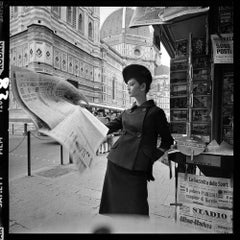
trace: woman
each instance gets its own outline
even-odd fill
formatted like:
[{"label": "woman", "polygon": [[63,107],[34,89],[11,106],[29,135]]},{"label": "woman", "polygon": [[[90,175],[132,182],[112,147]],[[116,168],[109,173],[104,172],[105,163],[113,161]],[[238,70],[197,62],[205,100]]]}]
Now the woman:
[{"label": "woman", "polygon": [[[173,139],[170,133],[169,128],[164,111],[155,105],[152,99],[147,101],[146,95],[150,88],[152,77],[150,71],[144,66],[136,64],[132,64],[124,68],[123,73],[124,80],[127,85],[128,92],[130,96],[135,98],[136,101],[130,109],[126,110],[118,117],[106,124],[109,129],[109,134],[118,130],[122,129],[121,135],[112,147],[108,156],[108,160],[101,200],[99,214],[137,214],[149,216],[148,196],[147,187],[147,181],[154,180],[152,173],[152,164],[163,155],[166,150],[168,150],[173,143]],[[157,144],[158,134],[161,138],[161,145],[157,148]]]}]

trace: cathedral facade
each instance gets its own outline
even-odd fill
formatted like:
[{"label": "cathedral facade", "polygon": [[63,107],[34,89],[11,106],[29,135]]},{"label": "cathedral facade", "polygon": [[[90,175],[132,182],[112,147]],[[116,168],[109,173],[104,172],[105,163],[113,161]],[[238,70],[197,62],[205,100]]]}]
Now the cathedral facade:
[{"label": "cathedral facade", "polygon": [[[37,72],[42,72],[61,77],[63,79],[68,81],[78,88],[88,99],[90,103],[95,103],[122,108],[128,108],[132,103],[127,93],[126,85],[123,80],[122,74],[122,70],[127,64],[136,63],[142,64],[149,68],[153,76],[153,81],[156,79],[155,70],[160,64],[161,60],[161,56],[158,49],[153,45],[153,34],[148,27],[143,27],[132,29],[128,27],[131,18],[134,11],[133,9],[124,7],[119,9],[108,16],[100,29],[100,11],[99,7],[72,7],[68,6],[64,7],[50,6],[14,6],[10,8],[10,65],[29,68]],[[10,101],[10,109],[19,108],[11,94]],[[150,90],[149,96],[155,95],[156,89],[155,87]]]},{"label": "cathedral facade", "polygon": [[[36,6],[32,7],[20,6],[13,6],[10,11],[10,64],[31,69],[38,72],[42,72],[61,77],[67,80],[80,89],[83,94],[87,97],[90,102],[100,102],[102,98],[102,56],[99,32],[100,15],[98,7],[56,7]],[[14,107],[14,104],[10,106]]]},{"label": "cathedral facade", "polygon": [[[145,66],[151,71],[154,82],[155,76],[155,70],[160,64],[161,56],[158,50],[153,43],[153,34],[148,26],[133,28],[133,29],[128,27],[134,11],[131,7],[124,7],[115,11],[107,17],[102,26],[100,32],[100,39],[120,54],[122,61],[123,67],[130,64],[134,63],[141,64]],[[133,100],[129,98],[125,92],[125,101],[127,105],[131,104]],[[154,90],[155,91],[152,87],[149,93],[150,97]],[[119,79],[119,84],[123,81],[121,76]],[[125,89],[125,84],[123,84],[123,89]]]}]

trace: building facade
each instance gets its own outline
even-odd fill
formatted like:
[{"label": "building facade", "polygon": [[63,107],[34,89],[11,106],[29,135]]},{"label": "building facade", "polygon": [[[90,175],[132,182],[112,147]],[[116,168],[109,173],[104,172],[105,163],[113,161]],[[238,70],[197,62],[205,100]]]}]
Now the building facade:
[{"label": "building facade", "polygon": [[[154,83],[155,77],[155,70],[161,63],[161,55],[159,51],[153,43],[153,34],[148,26],[146,27],[141,27],[132,29],[128,27],[134,11],[132,8],[127,7],[123,7],[115,11],[107,17],[102,26],[100,32],[100,39],[104,42],[109,46],[117,51],[120,55],[122,59],[123,63],[123,67],[132,63],[136,63],[141,64],[145,66],[151,71],[153,78]],[[123,89],[125,97],[125,101],[127,106],[132,104],[133,99],[131,99],[126,95],[126,87],[124,83],[122,90]],[[153,83],[151,88],[149,94],[149,98],[156,90]]]},{"label": "building facade", "polygon": [[156,105],[163,109],[166,115],[168,121],[170,121],[170,75],[168,74],[163,75],[158,74],[160,75],[155,75],[154,78],[152,86],[152,89],[149,97],[155,101]]},{"label": "building facade", "polygon": [[[102,96],[102,57],[99,32],[100,13],[98,7],[54,7],[48,6],[39,7],[13,6],[10,11],[10,64],[22,67],[26,67],[35,71],[48,73],[66,79],[78,88],[87,97],[90,102],[101,102]],[[10,108],[16,106],[13,98],[11,102]]]},{"label": "building facade", "polygon": [[[127,64],[136,63],[142,64],[149,68],[153,76],[153,83],[149,94],[161,108],[164,106],[158,98],[164,96],[158,93],[163,78],[156,75],[156,68],[160,66],[161,60],[161,54],[157,48],[153,43],[153,34],[148,27],[144,27],[133,29],[127,27],[134,11],[130,8],[121,8],[110,15],[105,21],[100,30],[100,11],[99,7],[72,7],[68,6],[64,7],[50,6],[14,6],[10,8],[10,65],[29,68],[37,72],[42,72],[58,76],[68,81],[78,88],[88,99],[90,103],[95,103],[122,108],[126,108],[130,106],[133,100],[128,96],[126,86],[123,80],[122,74],[122,70]],[[10,109],[19,109],[19,107],[11,94],[10,99]]]},{"label": "building facade", "polygon": [[102,58],[102,103],[105,105],[125,108],[130,105],[128,100],[127,102],[127,93],[125,84],[123,80],[122,74],[123,64],[122,56],[115,50],[109,46],[105,43],[101,41],[102,45],[101,44]]}]

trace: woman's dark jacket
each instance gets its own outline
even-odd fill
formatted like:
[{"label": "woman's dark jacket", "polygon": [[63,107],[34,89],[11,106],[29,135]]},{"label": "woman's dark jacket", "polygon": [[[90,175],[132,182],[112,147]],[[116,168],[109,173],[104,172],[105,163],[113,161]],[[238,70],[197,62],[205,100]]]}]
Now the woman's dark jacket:
[{"label": "woman's dark jacket", "polygon": [[117,165],[130,170],[141,171],[149,171],[149,167],[152,167],[152,164],[163,155],[163,152],[157,148],[157,140],[159,135],[161,139],[160,147],[167,150],[173,143],[173,139],[170,133],[168,123],[164,111],[160,108],[156,106],[153,100],[148,100],[140,106],[134,106],[130,109],[125,110],[121,115],[105,125],[109,128],[109,134],[118,130],[122,129],[121,135],[112,147],[108,157],[109,160]]}]

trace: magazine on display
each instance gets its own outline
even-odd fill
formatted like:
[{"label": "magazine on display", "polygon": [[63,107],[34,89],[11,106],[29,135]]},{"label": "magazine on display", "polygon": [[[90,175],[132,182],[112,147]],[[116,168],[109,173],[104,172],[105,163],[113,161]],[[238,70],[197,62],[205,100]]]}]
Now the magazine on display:
[{"label": "magazine on display", "polygon": [[11,66],[11,77],[12,91],[15,98],[21,106],[31,118],[36,126],[39,132],[49,136],[56,140],[66,148],[78,168],[79,172],[82,172],[86,169],[91,167],[98,148],[101,143],[107,134],[108,128],[85,108],[77,105],[80,101],[87,101],[85,97],[72,85],[63,79],[42,73],[38,73],[22,68]]}]

